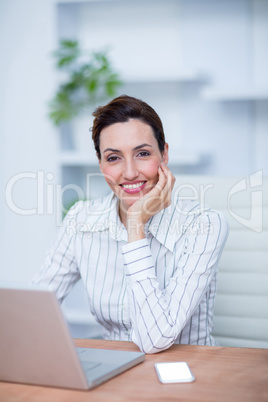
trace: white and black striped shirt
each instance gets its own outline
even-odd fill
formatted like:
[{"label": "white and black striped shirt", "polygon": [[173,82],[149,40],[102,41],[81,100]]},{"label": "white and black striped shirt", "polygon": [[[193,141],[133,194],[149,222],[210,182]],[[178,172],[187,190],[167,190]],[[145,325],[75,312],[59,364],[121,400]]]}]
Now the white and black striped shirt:
[{"label": "white and black striped shirt", "polygon": [[50,249],[41,272],[36,277],[33,282],[53,287],[59,300],[63,300],[77,280],[81,278],[87,291],[91,310],[97,321],[103,326],[105,339],[120,340],[133,340],[145,353],[154,353],[168,348],[174,343],[215,345],[212,335],[214,302],[216,289],[217,266],[228,232],[228,225],[222,214],[208,208],[201,212],[198,202],[192,201],[182,201],[177,198],[173,199],[171,206],[152,217],[146,225],[146,239],[127,243],[127,232],[118,215],[118,200],[115,195],[111,194],[107,197],[97,200],[77,203],[68,213],[55,241]]}]

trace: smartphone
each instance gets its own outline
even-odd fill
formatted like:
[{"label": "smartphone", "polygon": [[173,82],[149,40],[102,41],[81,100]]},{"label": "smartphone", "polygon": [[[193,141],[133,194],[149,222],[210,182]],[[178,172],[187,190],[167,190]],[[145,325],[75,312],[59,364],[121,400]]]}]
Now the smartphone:
[{"label": "smartphone", "polygon": [[186,362],[164,362],[160,363],[155,363],[155,368],[160,382],[165,383],[176,383],[191,382],[195,380],[195,378]]}]

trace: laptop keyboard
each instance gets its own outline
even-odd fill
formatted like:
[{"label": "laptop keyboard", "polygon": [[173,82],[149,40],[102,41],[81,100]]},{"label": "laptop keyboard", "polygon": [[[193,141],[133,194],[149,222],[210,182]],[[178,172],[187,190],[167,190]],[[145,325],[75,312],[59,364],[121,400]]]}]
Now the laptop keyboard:
[{"label": "laptop keyboard", "polygon": [[94,369],[102,364],[103,363],[95,362],[90,360],[90,350],[87,348],[82,348],[78,347],[80,348],[76,348],[78,355],[80,361],[85,373],[87,374],[88,373],[93,369]]}]

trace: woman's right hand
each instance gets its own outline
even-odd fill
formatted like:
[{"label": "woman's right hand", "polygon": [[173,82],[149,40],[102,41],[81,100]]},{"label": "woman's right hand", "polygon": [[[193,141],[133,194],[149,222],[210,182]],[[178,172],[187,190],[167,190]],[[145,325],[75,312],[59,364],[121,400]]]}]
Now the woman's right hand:
[{"label": "woman's right hand", "polygon": [[128,240],[129,242],[145,238],[144,231],[144,226],[151,217],[167,207],[171,204],[171,196],[174,185],[176,179],[168,167],[162,163],[159,167],[159,179],[155,187],[151,189],[148,193],[139,199],[128,209],[127,216],[127,222]]}]

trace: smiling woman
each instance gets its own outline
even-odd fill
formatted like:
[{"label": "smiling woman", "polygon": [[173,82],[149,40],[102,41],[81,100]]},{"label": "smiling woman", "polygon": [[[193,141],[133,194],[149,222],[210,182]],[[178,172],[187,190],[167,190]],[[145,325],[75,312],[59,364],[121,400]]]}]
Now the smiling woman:
[{"label": "smiling woman", "polygon": [[[152,128],[147,124],[136,119],[131,119],[127,122],[123,123],[116,123],[103,129],[100,141],[100,147],[101,159],[99,160],[100,168],[109,186],[119,199],[119,210],[121,221],[126,225],[128,212],[134,210],[130,208],[139,198],[143,197],[154,188],[162,176],[162,183],[166,182],[166,178],[161,164],[168,161],[168,148],[166,143],[163,153],[159,150],[157,141],[154,136]],[[161,194],[160,182],[157,193],[149,194],[154,197]],[[175,180],[173,176],[172,185],[169,189],[169,196],[171,196],[171,191]],[[115,149],[116,144],[120,144],[120,150]]]},{"label": "smiling woman", "polygon": [[92,136],[101,171],[112,191],[110,195],[102,199],[77,203],[67,214],[57,239],[50,249],[42,270],[35,278],[34,283],[53,286],[59,300],[63,300],[77,280],[82,279],[88,295],[91,311],[103,328],[103,338],[118,340],[133,340],[145,353],[154,353],[168,348],[174,343],[206,344],[214,345],[215,341],[211,335],[218,263],[228,232],[227,224],[222,214],[207,208],[202,209],[196,201],[181,201],[173,189],[176,180],[168,167],[168,148],[160,118],[154,110],[143,101],[124,95],[95,110]]},{"label": "smiling woman", "polygon": [[[128,230],[128,242],[140,239],[145,237],[143,227],[150,217],[157,212],[156,207],[157,203],[159,211],[169,205],[175,179],[169,169],[164,167],[168,162],[168,145],[165,141],[165,137],[161,120],[154,110],[144,102],[128,96],[122,96],[115,99],[104,107],[99,107],[94,114],[95,118],[92,136],[99,161],[100,169],[110,187],[119,199],[119,217]],[[153,209],[148,211],[148,197],[155,204]],[[128,223],[134,212],[136,213],[136,220],[132,219],[131,232]],[[142,198],[140,204],[135,202]],[[147,208],[144,208],[144,203],[147,203]],[[115,122],[115,115],[118,120]],[[132,224],[136,221],[137,225]]]}]

